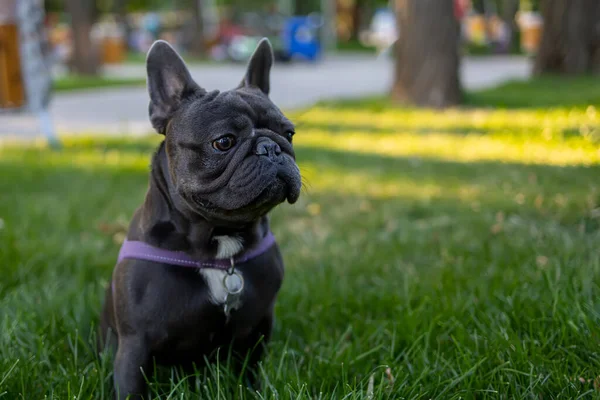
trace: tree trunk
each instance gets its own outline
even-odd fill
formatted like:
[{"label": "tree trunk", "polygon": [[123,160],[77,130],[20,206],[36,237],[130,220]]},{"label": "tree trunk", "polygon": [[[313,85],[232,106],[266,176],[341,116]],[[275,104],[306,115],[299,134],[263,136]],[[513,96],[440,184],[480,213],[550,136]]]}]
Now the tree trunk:
[{"label": "tree trunk", "polygon": [[355,0],[352,10],[352,26],[350,40],[358,40],[360,33],[362,20],[361,19],[361,15],[364,15],[366,11],[363,6],[362,1],[358,0]]},{"label": "tree trunk", "polygon": [[483,0],[483,12],[484,20],[485,40],[485,44],[489,46],[495,45],[493,38],[492,26],[492,22],[491,18],[494,14],[496,10],[493,10],[493,3],[488,0]]},{"label": "tree trunk", "polygon": [[[306,15],[313,11],[310,6],[310,2],[306,0],[295,0],[294,5],[294,11],[295,15]],[[335,0],[330,0],[333,1]]]},{"label": "tree trunk", "polygon": [[205,45],[203,15],[204,15],[203,11],[203,0],[193,0],[193,14],[194,20],[193,27],[194,31],[192,36],[191,47],[190,51],[197,56],[205,56]]},{"label": "tree trunk", "polygon": [[518,49],[519,43],[518,41],[519,37],[519,30],[516,19],[516,16],[519,9],[519,0],[503,0],[502,7],[502,18],[507,27],[508,33],[507,42],[509,51]]},{"label": "tree trunk", "polygon": [[127,17],[127,4],[128,0],[115,0],[113,4],[113,11],[116,17],[117,22],[124,30],[125,38],[125,45],[127,49],[130,49],[129,45],[130,41],[129,40],[131,33],[131,27],[129,24]]},{"label": "tree trunk", "polygon": [[462,100],[459,76],[459,24],[454,16],[453,7],[455,3],[451,0],[395,0],[399,37],[395,47],[395,73],[392,91],[392,97],[396,102],[416,104],[420,106],[445,107],[458,104]]},{"label": "tree trunk", "polygon": [[71,66],[73,72],[83,75],[96,75],[98,72],[98,56],[94,49],[91,38],[91,32],[93,24],[93,12],[94,5],[92,0],[66,0],[66,7],[71,19],[71,23],[73,46],[73,54]]},{"label": "tree trunk", "polygon": [[534,74],[550,73],[571,74],[583,74],[600,70],[600,0],[545,0],[540,4],[543,18],[543,28],[541,44],[534,65]]}]

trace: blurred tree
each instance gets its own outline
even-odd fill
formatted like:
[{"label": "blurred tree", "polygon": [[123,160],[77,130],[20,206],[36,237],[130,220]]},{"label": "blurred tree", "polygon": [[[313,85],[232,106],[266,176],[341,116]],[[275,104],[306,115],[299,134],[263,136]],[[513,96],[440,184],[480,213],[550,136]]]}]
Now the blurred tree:
[{"label": "blurred tree", "polygon": [[403,103],[410,103],[422,106],[445,107],[457,104],[461,101],[461,91],[459,78],[459,37],[460,33],[459,24],[454,14],[454,1],[448,0],[395,0],[395,5],[399,34],[399,38],[395,46],[395,73],[392,91],[392,97],[395,101]]},{"label": "blurred tree", "polygon": [[353,15],[354,22],[353,26],[352,39],[359,39],[360,33],[363,30],[368,28],[375,12],[379,8],[387,8],[390,4],[389,0],[355,0],[354,5],[354,17]]},{"label": "blurred tree", "polygon": [[352,27],[350,39],[353,40],[359,40],[361,30],[367,27],[373,15],[374,10],[378,3],[374,0],[354,0],[352,18]]},{"label": "blurred tree", "polygon": [[[294,11],[295,15],[306,15],[311,13],[320,11],[321,7],[321,0],[295,0]],[[336,0],[329,0],[334,1]]]},{"label": "blurred tree", "polygon": [[171,2],[171,7],[182,10],[188,10],[191,18],[187,19],[183,27],[182,35],[184,36],[185,47],[193,54],[200,57],[205,55],[206,50],[204,22],[205,10],[206,2],[203,0],[179,0],[176,6]]},{"label": "blurred tree", "polygon": [[517,14],[519,10],[520,2],[519,0],[502,0],[501,5],[501,15],[502,19],[506,26],[508,36],[507,40],[511,51],[518,51],[519,47],[519,29],[516,18]]},{"label": "blurred tree", "polygon": [[204,20],[204,0],[192,0],[193,23],[192,25],[193,29],[191,45],[190,52],[198,56],[203,56],[205,53]]},{"label": "blurred tree", "polygon": [[592,72],[600,73],[600,0],[542,0],[541,7],[544,24],[541,43],[534,65],[534,74],[548,73],[581,74]]},{"label": "blurred tree", "polygon": [[95,8],[95,2],[92,0],[65,0],[66,10],[70,15],[73,44],[73,54],[71,64],[72,71],[78,74],[85,75],[96,75],[98,72],[99,62],[98,55],[91,41],[91,32],[94,20]]},{"label": "blurred tree", "polygon": [[44,0],[44,4],[46,12],[59,12],[64,10],[64,2],[61,0]]},{"label": "blurred tree", "polygon": [[162,0],[127,0],[127,11],[131,12],[142,11],[157,10],[166,7],[174,2],[169,2]]},{"label": "blurred tree", "polygon": [[131,33],[131,27],[128,20],[127,15],[127,7],[129,0],[114,0],[113,7],[112,11],[113,11],[116,17],[116,21],[123,27],[125,36],[126,43],[125,44],[128,49],[129,47],[129,40]]},{"label": "blurred tree", "polygon": [[536,12],[540,10],[540,1],[542,0],[520,0],[520,9],[523,11],[532,11]]}]

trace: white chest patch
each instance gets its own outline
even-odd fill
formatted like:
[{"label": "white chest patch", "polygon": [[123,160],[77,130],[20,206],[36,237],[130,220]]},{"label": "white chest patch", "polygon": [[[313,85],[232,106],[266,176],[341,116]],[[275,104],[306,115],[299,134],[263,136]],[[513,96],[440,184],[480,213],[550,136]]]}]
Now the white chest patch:
[{"label": "white chest patch", "polygon": [[215,236],[214,239],[218,241],[218,247],[216,257],[218,259],[228,259],[233,256],[237,254],[242,250],[243,246],[241,239],[237,237],[229,236]]},{"label": "white chest patch", "polygon": [[[212,268],[203,268],[198,271],[205,280],[209,288],[210,299],[213,304],[223,304],[227,294],[223,282],[224,277],[227,273],[226,271]],[[218,245],[216,257],[218,259],[228,259],[239,253],[244,248],[240,238],[229,236],[215,236],[214,239],[218,241]]]}]

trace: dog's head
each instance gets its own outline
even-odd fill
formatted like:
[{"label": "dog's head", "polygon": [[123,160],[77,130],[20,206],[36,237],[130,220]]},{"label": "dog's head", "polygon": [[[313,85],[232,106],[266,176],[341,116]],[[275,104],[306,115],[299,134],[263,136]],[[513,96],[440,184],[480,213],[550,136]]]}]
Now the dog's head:
[{"label": "dog's head", "polygon": [[301,187],[301,180],[292,145],[294,126],[269,99],[270,71],[273,61],[273,52],[268,40],[262,39],[250,60],[245,76],[237,88],[223,92],[207,92],[193,80],[183,60],[169,44],[163,41],[155,42],[147,56],[148,87],[150,98],[149,114],[153,127],[160,133],[165,135],[165,146],[172,185],[171,192],[183,199],[183,204],[190,210],[214,222],[241,223],[254,221],[285,200],[293,203],[298,199]]}]

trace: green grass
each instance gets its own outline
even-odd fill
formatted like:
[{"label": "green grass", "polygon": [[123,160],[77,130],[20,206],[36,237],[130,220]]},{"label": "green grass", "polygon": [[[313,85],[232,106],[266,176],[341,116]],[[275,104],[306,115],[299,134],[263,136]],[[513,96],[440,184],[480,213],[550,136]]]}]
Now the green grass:
[{"label": "green grass", "polygon": [[144,86],[146,82],[145,78],[110,78],[98,76],[98,77],[75,76],[71,75],[71,76],[62,77],[57,79],[53,82],[53,87],[55,91],[59,92],[79,90],[85,90],[110,87],[119,87]]},{"label": "green grass", "polygon": [[[600,108],[600,78],[595,76],[573,77],[561,77],[548,75],[534,78],[526,81],[518,80],[508,82],[493,88],[472,92],[467,92],[464,97],[464,104],[462,108],[505,109],[524,109],[525,114],[539,118],[539,114],[549,112],[563,111],[573,109],[584,111],[591,105]],[[333,106],[348,109],[359,109],[378,112],[392,107],[387,97],[373,97],[365,99],[346,99],[321,103],[322,106]],[[530,111],[538,109],[539,113],[530,113]]]},{"label": "green grass", "polygon": [[340,52],[361,53],[370,53],[374,54],[377,50],[375,47],[363,45],[360,41],[354,39],[346,41],[338,41],[336,44],[336,51]]},{"label": "green grass", "polygon": [[576,77],[562,77],[550,75],[535,78],[534,82],[520,81],[510,82],[495,88],[467,95],[467,101],[474,105],[488,105],[511,108],[575,107],[583,108],[589,105],[600,105],[600,78],[596,76]]},{"label": "green grass", "polygon": [[126,55],[125,60],[127,63],[136,64],[145,64],[146,62],[146,53],[140,52],[128,52]]},{"label": "green grass", "polygon": [[[598,102],[577,104],[593,97],[575,83],[571,86],[555,82],[565,103],[545,110],[553,94],[541,96],[539,82],[521,86],[527,109],[490,109],[491,102],[516,104],[512,84],[500,90],[474,94],[479,106],[440,112],[391,107],[383,102],[324,104],[291,116],[298,124],[296,139],[297,157],[308,186],[296,206],[283,205],[273,213],[272,224],[287,264],[286,279],[277,304],[277,323],[269,354],[262,364],[264,389],[260,395],[238,387],[223,366],[212,366],[186,381],[174,370],[161,370],[162,379],[150,378],[153,393],[163,398],[350,399],[376,398],[471,399],[494,398],[600,398],[594,380],[600,372],[600,251],[600,159]],[[38,146],[0,148],[0,266],[0,399],[108,398],[112,373],[109,354],[99,358],[94,353],[94,332],[102,300],[126,225],[146,191],[149,156],[160,139],[158,135],[141,139],[68,139],[62,152]]]}]

